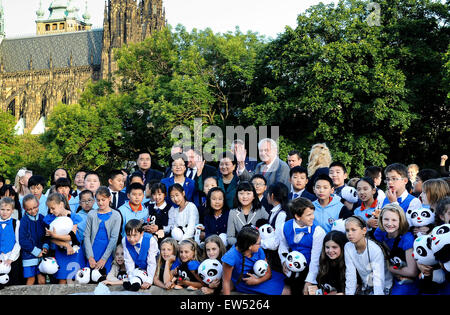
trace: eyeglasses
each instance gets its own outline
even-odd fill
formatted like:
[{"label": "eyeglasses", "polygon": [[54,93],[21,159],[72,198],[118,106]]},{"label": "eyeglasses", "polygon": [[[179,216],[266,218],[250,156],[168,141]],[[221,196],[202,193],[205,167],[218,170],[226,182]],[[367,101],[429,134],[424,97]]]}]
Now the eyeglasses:
[{"label": "eyeglasses", "polygon": [[92,203],[90,202],[94,202],[94,200],[92,199],[87,199],[89,200],[84,200],[80,201],[80,203],[87,204]]},{"label": "eyeglasses", "polygon": [[390,181],[394,182],[398,181],[404,178],[386,178],[384,182],[387,183],[392,182]]},{"label": "eyeglasses", "polygon": [[256,187],[261,187],[266,185],[263,183],[253,183],[253,186]]}]

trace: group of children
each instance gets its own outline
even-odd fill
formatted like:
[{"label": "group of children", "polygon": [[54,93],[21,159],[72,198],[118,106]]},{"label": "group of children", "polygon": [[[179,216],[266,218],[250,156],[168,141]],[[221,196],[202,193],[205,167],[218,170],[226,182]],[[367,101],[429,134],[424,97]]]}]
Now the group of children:
[{"label": "group of children", "polygon": [[[59,169],[54,172],[48,194],[43,194],[47,183],[42,176],[34,175],[27,180],[30,193],[21,196],[15,192],[5,194],[6,187],[0,188],[0,264],[11,266],[8,285],[57,283],[64,284],[75,279],[78,271],[86,267],[100,271],[104,276],[103,284],[122,285],[128,290],[137,290],[157,286],[167,290],[200,290],[205,294],[229,294],[233,290],[244,293],[281,295],[344,294],[416,295],[421,294],[450,294],[449,271],[439,264],[431,266],[417,263],[413,255],[415,239],[430,232],[436,226],[450,223],[450,189],[447,177],[424,180],[420,194],[413,195],[407,167],[398,163],[391,164],[384,170],[386,191],[380,189],[382,175],[381,168],[368,167],[363,178],[353,179],[346,184],[347,174],[344,164],[337,162],[331,163],[328,174],[318,174],[308,192],[307,185],[309,180],[307,169],[297,165],[290,169],[290,188],[278,181],[268,187],[263,174],[254,174],[250,181],[237,181],[231,206],[229,197],[216,176],[191,180],[185,176],[186,160],[176,155],[172,161],[172,176],[148,182],[141,176],[123,174],[120,170],[111,172],[106,186],[101,186],[98,173],[81,171],[76,174],[77,189],[73,189],[67,171]],[[222,277],[210,283],[204,283],[198,273],[199,264],[206,259],[215,259],[222,263]],[[408,212],[430,208],[436,220],[426,226],[413,226],[407,217]],[[44,257],[54,257],[59,267],[54,275],[43,274],[39,267]],[[69,217],[73,223],[69,233],[59,234],[55,228],[57,219]],[[304,262],[300,272],[291,272],[293,251],[303,254]],[[446,280],[430,285],[429,279],[435,269],[443,269]],[[274,232],[272,243],[268,246],[260,230],[269,224]],[[266,273],[258,276],[254,270],[255,263],[261,260],[267,261]],[[139,284],[129,282],[137,270],[141,271]],[[340,220],[343,227],[337,228]]]}]

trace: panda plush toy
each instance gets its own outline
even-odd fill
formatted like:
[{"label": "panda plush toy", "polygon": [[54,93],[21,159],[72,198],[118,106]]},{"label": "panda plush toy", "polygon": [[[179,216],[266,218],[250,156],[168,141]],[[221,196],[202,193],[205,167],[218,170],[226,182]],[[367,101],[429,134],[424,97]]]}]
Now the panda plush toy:
[{"label": "panda plush toy", "polygon": [[259,233],[261,237],[261,247],[264,249],[275,250],[279,247],[279,242],[275,234],[275,229],[269,224],[264,224],[258,228]]},{"label": "panda plush toy", "polygon": [[259,278],[263,277],[267,272],[268,270],[268,263],[264,260],[257,260],[254,265],[253,268],[254,274]]},{"label": "panda plush toy", "polygon": [[345,219],[338,219],[333,222],[331,230],[336,230],[341,232],[346,233],[345,228]]},{"label": "panda plush toy", "polygon": [[433,210],[429,208],[418,208],[420,209],[413,210],[409,209],[406,213],[406,217],[409,225],[411,226],[409,227],[421,227],[428,226],[430,230],[433,228],[435,221],[435,214]]},{"label": "panda plush toy", "polygon": [[205,284],[211,284],[214,280],[219,279],[222,277],[222,271],[223,273],[222,264],[216,259],[206,259],[199,265],[198,270],[198,274],[199,276]]},{"label": "panda plush toy", "polygon": [[73,245],[73,250],[77,253],[80,249],[80,244],[75,235],[72,231],[73,226],[73,222],[71,218],[69,217],[57,217],[50,223],[49,228],[49,230],[54,232],[59,235],[69,235],[71,236],[71,240],[68,244]]},{"label": "panda plush toy", "polygon": [[438,284],[445,282],[445,275],[444,271],[440,267],[436,259],[432,250],[432,237],[429,235],[421,235],[414,240],[413,247],[414,249],[412,254],[416,262],[423,265],[433,266],[433,273],[431,277],[426,277],[422,274],[418,275],[420,279],[434,282]]},{"label": "panda plush toy", "polygon": [[11,270],[11,266],[6,264],[2,262],[1,264],[0,262],[0,289],[3,289],[5,285],[9,282],[9,274]]},{"label": "panda plush toy", "polygon": [[341,193],[342,199],[343,199],[350,203],[354,203],[353,204],[358,202],[358,194],[356,190],[356,189],[351,186],[344,186],[341,191]]},{"label": "panda plush toy", "polygon": [[450,224],[445,224],[438,226],[433,229],[430,236],[432,240],[431,244],[431,248],[437,261],[439,261],[447,272],[450,272]]},{"label": "panda plush toy", "polygon": [[75,281],[80,284],[97,283],[106,280],[106,270],[107,269],[103,268],[100,270],[96,269],[92,269],[92,270],[88,267],[86,267],[81,269],[77,272],[75,277]]},{"label": "panda plush toy", "polygon": [[50,275],[54,274],[58,271],[59,267],[55,258],[53,257],[44,257],[40,264],[38,268],[41,273]]},{"label": "panda plush toy", "polygon": [[171,232],[171,236],[178,242],[180,242],[183,238],[184,234],[183,230],[179,227],[174,227]]},{"label": "panda plush toy", "polygon": [[292,252],[282,254],[286,257],[286,259],[285,264],[288,269],[288,273],[285,275],[289,278],[294,277],[298,277],[301,272],[306,268],[307,264],[306,258],[305,258],[303,254],[297,251],[290,251]]},{"label": "panda plush toy", "polygon": [[220,233],[219,236],[221,239],[226,249],[227,245],[228,247],[227,238],[227,234],[225,233]]},{"label": "panda plush toy", "polygon": [[123,285],[124,289],[128,291],[131,291],[138,292],[144,282],[146,282],[148,275],[146,271],[138,268],[137,268],[135,269],[134,269],[130,277],[124,280]]}]

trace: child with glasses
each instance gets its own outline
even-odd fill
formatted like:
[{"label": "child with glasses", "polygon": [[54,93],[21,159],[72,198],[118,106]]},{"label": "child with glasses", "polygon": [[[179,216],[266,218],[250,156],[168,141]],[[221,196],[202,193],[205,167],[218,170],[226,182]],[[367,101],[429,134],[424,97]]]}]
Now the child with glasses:
[{"label": "child with glasses", "polygon": [[395,204],[399,204],[403,209],[406,213],[409,210],[415,210],[423,207],[419,199],[408,193],[406,186],[409,180],[408,177],[408,171],[406,166],[400,163],[395,163],[386,167],[385,172],[386,179],[385,182],[387,186],[386,197],[383,203],[383,207],[391,203]]},{"label": "child with glasses", "polygon": [[93,208],[95,201],[94,194],[89,190],[84,190],[78,195],[79,199],[79,206],[77,210],[77,214],[82,218],[82,221],[78,224],[78,228],[80,240],[81,244],[82,243],[84,239],[84,233],[86,226],[86,222],[88,214]]}]

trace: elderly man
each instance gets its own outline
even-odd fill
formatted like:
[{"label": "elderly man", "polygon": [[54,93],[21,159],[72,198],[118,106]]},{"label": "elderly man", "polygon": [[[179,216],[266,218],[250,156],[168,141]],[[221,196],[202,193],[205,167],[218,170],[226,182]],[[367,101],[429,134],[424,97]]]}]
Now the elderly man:
[{"label": "elderly man", "polygon": [[[290,169],[286,162],[282,161],[278,156],[278,147],[275,141],[269,138],[266,138],[261,140],[258,144],[259,156],[262,162],[258,163],[255,169],[254,174],[262,174],[266,178],[267,182],[267,187],[274,183],[278,182],[282,182],[288,187],[290,187],[289,177],[289,173]],[[251,179],[251,175],[240,163],[238,171],[238,175],[242,178]]]}]

